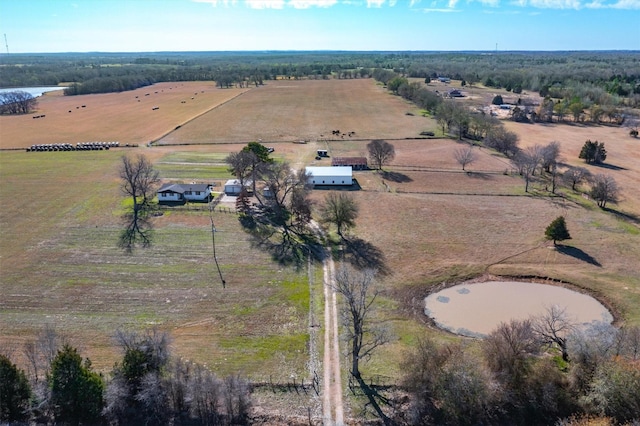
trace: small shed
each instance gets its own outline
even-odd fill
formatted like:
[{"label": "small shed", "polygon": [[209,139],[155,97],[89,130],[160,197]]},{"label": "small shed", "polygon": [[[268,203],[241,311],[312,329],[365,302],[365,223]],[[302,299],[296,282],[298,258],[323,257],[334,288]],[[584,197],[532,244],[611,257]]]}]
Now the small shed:
[{"label": "small shed", "polygon": [[237,179],[231,179],[225,182],[224,189],[225,194],[230,195],[239,195],[242,189],[242,183]]},{"label": "small shed", "polygon": [[351,166],[339,166],[333,167],[306,167],[306,173],[310,175],[308,181],[309,184],[316,185],[341,186],[349,186],[353,184],[353,175]]},{"label": "small shed", "polygon": [[332,166],[350,166],[354,170],[364,170],[368,169],[368,163],[366,157],[334,157],[332,160]]}]

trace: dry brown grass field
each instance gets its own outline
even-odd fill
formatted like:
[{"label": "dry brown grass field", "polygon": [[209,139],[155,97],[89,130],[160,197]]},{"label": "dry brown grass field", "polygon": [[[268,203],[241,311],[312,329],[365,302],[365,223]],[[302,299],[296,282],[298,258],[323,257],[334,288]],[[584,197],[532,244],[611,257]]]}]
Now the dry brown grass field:
[{"label": "dry brown grass field", "polygon": [[[285,378],[307,376],[309,289],[308,273],[274,263],[268,254],[253,246],[232,213],[215,212],[218,252],[228,288],[222,290],[211,256],[211,230],[207,211],[174,210],[155,220],[157,238],[154,247],[127,255],[114,246],[121,225],[122,199],[118,192],[117,166],[122,153],[144,153],[157,165],[166,180],[222,181],[228,177],[221,161],[230,152],[238,151],[247,141],[261,139],[275,148],[274,156],[298,166],[329,164],[330,159],[314,160],[316,148],[328,149],[331,156],[364,155],[370,138],[389,139],[396,148],[396,159],[383,172],[365,171],[354,174],[363,190],[351,192],[361,208],[354,234],[383,251],[390,274],[380,279],[384,287],[380,316],[389,322],[396,338],[369,366],[367,371],[397,378],[398,364],[408,345],[423,333],[433,333],[421,312],[422,300],[434,287],[485,274],[538,277],[564,281],[589,292],[611,306],[619,321],[640,324],[640,232],[638,225],[605,211],[564,187],[555,198],[536,182],[528,195],[521,177],[510,173],[507,159],[488,150],[477,148],[478,158],[464,173],[452,156],[460,142],[448,139],[415,139],[421,130],[435,130],[436,124],[370,80],[280,81],[244,91],[214,89],[212,84],[203,84],[196,100],[181,104],[182,98],[157,85],[134,92],[78,98],[46,97],[39,104],[48,116],[40,121],[25,117],[7,127],[7,117],[0,117],[3,148],[62,141],[115,140],[142,143],[156,139],[179,124],[187,123],[162,138],[156,146],[93,152],[32,153],[0,151],[0,225],[3,237],[0,243],[0,344],[16,349],[46,324],[55,325],[81,347],[99,369],[107,371],[118,357],[110,338],[117,327],[139,328],[156,325],[171,332],[177,354],[208,365],[222,373],[241,371],[260,381],[276,371]],[[630,138],[623,129],[558,124],[546,125],[505,124],[519,134],[522,146],[559,140],[565,163],[578,165],[577,153],[586,139],[605,141],[610,167],[587,167],[612,174],[620,184],[624,200],[615,209],[631,215],[640,212],[638,141]],[[544,239],[544,228],[558,215],[565,215],[573,239],[567,242],[568,250],[554,250]],[[100,113],[88,121],[76,120],[77,134],[68,119],[90,112],[104,98],[104,111],[112,111],[111,124],[91,130],[99,124]],[[138,103],[134,96],[150,92],[148,105],[129,123]],[[332,137],[331,129],[357,133],[351,138]],[[320,298],[319,277],[312,286],[316,304]],[[321,202],[327,191],[314,191],[313,198]],[[203,104],[176,115],[196,101]],[[42,134],[34,125],[52,126]],[[218,167],[205,178],[197,173]],[[86,102],[85,110],[66,111]],[[60,140],[57,131],[66,133],[69,140]],[[168,114],[156,121],[152,113]],[[317,266],[310,276],[320,277]],[[305,138],[307,144],[291,143]],[[161,110],[150,111],[157,102]]]},{"label": "dry brown grass field", "polygon": [[[247,89],[234,89],[218,90],[213,82],[178,82],[176,83],[161,83],[131,91],[116,93],[74,96],[64,96],[61,91],[51,92],[39,98],[37,110],[34,114],[19,116],[0,116],[0,148],[25,148],[35,144],[58,143],[71,143],[99,141],[118,141],[122,144],[144,144],[157,139],[199,115],[243,93]],[[33,119],[32,115],[45,115],[45,118]]]},{"label": "dry brown grass field", "polygon": [[265,142],[320,141],[328,139],[343,139],[331,134],[332,130],[339,130],[343,133],[356,132],[351,138],[345,135],[345,139],[396,138],[415,137],[428,125],[422,117],[405,114],[417,111],[416,107],[389,93],[370,79],[351,80],[286,80],[270,81],[263,86],[251,90],[229,103],[213,110],[163,138],[159,143],[200,143],[247,142],[261,139]]}]

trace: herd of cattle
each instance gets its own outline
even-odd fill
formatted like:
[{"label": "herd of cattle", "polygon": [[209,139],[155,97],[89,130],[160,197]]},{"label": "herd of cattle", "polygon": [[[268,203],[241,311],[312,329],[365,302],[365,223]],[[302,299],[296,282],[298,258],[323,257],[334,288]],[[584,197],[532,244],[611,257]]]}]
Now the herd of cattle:
[{"label": "herd of cattle", "polygon": [[28,152],[62,151],[77,151],[100,150],[107,150],[114,147],[119,147],[119,142],[86,142],[84,143],[78,143],[74,145],[67,143],[43,144],[37,144],[25,149]]}]

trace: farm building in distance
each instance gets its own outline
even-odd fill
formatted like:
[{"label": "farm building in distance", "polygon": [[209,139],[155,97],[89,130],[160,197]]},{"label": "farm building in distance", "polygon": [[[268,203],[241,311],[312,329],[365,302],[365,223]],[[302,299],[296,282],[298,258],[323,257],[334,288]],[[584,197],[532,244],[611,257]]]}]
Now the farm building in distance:
[{"label": "farm building in distance", "polygon": [[212,185],[208,184],[197,184],[193,183],[189,184],[185,184],[165,183],[157,192],[159,203],[174,202],[184,202],[188,201],[207,202],[211,200]]},{"label": "farm building in distance", "polygon": [[332,166],[350,166],[354,170],[364,170],[368,169],[367,157],[334,157],[332,160]]},{"label": "farm building in distance", "polygon": [[[241,181],[237,179],[231,179],[225,182],[224,189],[225,194],[230,195],[239,195],[241,192],[243,187]],[[253,181],[249,180],[244,182],[244,187],[247,191],[252,192],[252,182]]]},{"label": "farm building in distance", "polygon": [[314,185],[345,186],[353,185],[353,180],[352,167],[348,166],[338,166],[336,167],[306,167],[306,173],[310,175],[308,182]]}]

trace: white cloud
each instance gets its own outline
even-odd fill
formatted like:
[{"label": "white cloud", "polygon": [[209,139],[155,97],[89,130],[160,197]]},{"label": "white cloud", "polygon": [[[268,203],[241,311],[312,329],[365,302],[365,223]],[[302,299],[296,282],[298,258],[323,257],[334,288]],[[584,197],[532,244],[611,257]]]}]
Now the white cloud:
[{"label": "white cloud", "polygon": [[200,3],[206,3],[210,4],[214,7],[216,7],[219,5],[227,7],[230,5],[234,6],[237,2],[237,0],[192,0],[193,2]]},{"label": "white cloud", "polygon": [[306,9],[312,7],[316,7],[325,8],[333,6],[337,4],[337,0],[289,0],[288,5],[297,9]]},{"label": "white cloud", "polygon": [[451,8],[455,8],[455,7],[458,2],[458,0],[449,0],[448,3],[448,7]]},{"label": "white cloud", "polygon": [[529,5],[533,7],[541,8],[554,9],[580,9],[582,5],[580,0],[529,0]]},{"label": "white cloud", "polygon": [[285,4],[285,0],[244,0],[246,6],[253,9],[282,9]]},{"label": "white cloud", "polygon": [[640,9],[640,0],[619,0],[609,6],[612,8],[619,9]]},{"label": "white cloud", "polygon": [[367,6],[369,8],[380,8],[385,2],[385,0],[366,0]]},{"label": "white cloud", "polygon": [[420,10],[425,13],[452,13],[459,12],[461,11],[449,8],[425,8]]}]

